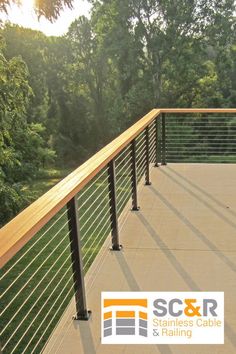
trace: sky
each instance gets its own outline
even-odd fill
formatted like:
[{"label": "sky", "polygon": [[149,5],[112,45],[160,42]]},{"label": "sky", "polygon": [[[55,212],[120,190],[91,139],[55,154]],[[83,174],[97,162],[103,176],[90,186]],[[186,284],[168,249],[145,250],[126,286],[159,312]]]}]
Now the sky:
[{"label": "sky", "polygon": [[66,33],[69,26],[74,19],[82,15],[89,16],[89,12],[91,5],[85,0],[75,0],[73,4],[73,9],[71,10],[67,8],[62,12],[59,19],[53,23],[49,21],[42,17],[39,21],[37,16],[34,12],[33,8],[34,0],[22,0],[22,6],[20,7],[13,5],[8,9],[8,14],[0,13],[0,20],[4,21],[8,21],[15,24],[21,25],[21,26],[41,31],[47,35],[53,35],[58,36]]}]

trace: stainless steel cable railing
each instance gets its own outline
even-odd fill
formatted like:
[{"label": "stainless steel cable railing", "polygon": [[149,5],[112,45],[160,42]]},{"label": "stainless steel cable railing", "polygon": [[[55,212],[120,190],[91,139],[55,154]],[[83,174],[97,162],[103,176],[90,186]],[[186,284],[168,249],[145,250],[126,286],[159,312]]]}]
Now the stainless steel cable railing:
[{"label": "stainless steel cable railing", "polygon": [[[33,345],[39,339],[36,332],[44,319],[50,317],[54,313],[46,305],[55,301],[59,291],[62,287],[66,287],[64,293],[56,302],[59,307],[65,296],[69,302],[73,292],[68,293],[67,275],[72,273],[71,262],[71,255],[67,211],[63,208],[44,228],[33,237],[27,246],[22,249],[22,254],[13,258],[3,269],[1,280],[1,305],[2,309],[1,314],[1,327],[2,349],[3,353],[23,353],[29,346],[28,353],[31,352],[32,347],[28,342],[30,338]],[[43,340],[41,346],[46,342]]]},{"label": "stainless steel cable railing", "polygon": [[100,251],[108,237],[111,237],[111,250],[117,251],[121,250],[119,229],[124,209],[129,205],[133,211],[139,211],[138,194],[138,183],[143,180],[146,185],[150,185],[150,168],[153,163],[157,168],[160,163],[173,162],[209,161],[214,162],[235,162],[235,154],[236,120],[232,115],[236,110],[223,110],[224,116],[220,121],[220,110],[191,110],[191,117],[182,114],[188,114],[190,110],[162,110],[154,109],[120,136],[26,209],[2,229],[0,234],[1,276],[1,306],[0,323],[1,345],[3,353],[41,353],[49,337],[71,300],[75,295],[75,319],[87,320],[90,314],[86,302],[86,290],[84,282],[84,276]]},{"label": "stainless steel cable railing", "polygon": [[235,162],[236,150],[236,116],[229,115],[218,115],[208,114],[207,116],[204,114],[196,114],[191,116],[175,115],[166,116],[166,148],[167,160],[170,162],[211,162],[218,163]]}]

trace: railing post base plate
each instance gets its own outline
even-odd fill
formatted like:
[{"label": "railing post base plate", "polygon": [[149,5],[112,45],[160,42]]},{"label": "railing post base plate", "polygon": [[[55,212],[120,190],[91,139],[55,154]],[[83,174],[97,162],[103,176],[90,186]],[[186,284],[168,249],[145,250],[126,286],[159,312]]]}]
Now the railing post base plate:
[{"label": "railing post base plate", "polygon": [[147,186],[149,186],[153,183],[149,182],[145,182],[146,187]]},{"label": "railing post base plate", "polygon": [[133,207],[132,206],[131,211],[139,211],[140,209],[139,205],[138,207]]},{"label": "railing post base plate", "polygon": [[111,246],[110,249],[112,251],[120,251],[124,248],[123,247],[122,245],[118,245],[114,246]]},{"label": "railing post base plate", "polygon": [[87,310],[84,314],[78,314],[73,316],[73,320],[85,321],[89,320],[89,319],[91,316],[92,312],[91,310]]}]

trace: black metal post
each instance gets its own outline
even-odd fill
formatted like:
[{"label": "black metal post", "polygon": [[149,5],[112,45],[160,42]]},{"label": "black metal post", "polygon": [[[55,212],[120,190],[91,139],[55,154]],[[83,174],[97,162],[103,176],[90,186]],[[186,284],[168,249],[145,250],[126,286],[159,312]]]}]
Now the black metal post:
[{"label": "black metal post", "polygon": [[166,130],[165,117],[165,113],[162,113],[162,160],[161,164],[164,165],[166,165]]},{"label": "black metal post", "polygon": [[117,251],[121,250],[122,246],[119,243],[119,237],[117,208],[116,187],[116,180],[115,165],[115,161],[113,160],[109,162],[108,166],[108,170],[109,190],[110,212],[111,228],[112,241],[112,245],[111,249]]},{"label": "black metal post", "polygon": [[155,120],[155,163],[154,167],[159,167],[158,160],[158,116]]},{"label": "black metal post", "polygon": [[136,156],[136,140],[134,139],[131,143],[131,155],[132,167],[131,174],[132,192],[132,209],[133,211],[137,211],[141,208],[138,206],[137,189],[137,175]]},{"label": "black metal post", "polygon": [[151,185],[150,178],[150,147],[149,130],[149,126],[147,126],[145,130],[146,150],[146,160],[145,177],[145,185]]},{"label": "black metal post", "polygon": [[80,230],[78,214],[78,203],[75,195],[67,204],[67,212],[69,223],[69,235],[71,243],[71,254],[73,274],[74,285],[76,305],[76,312],[75,319],[80,320],[88,320],[92,311],[87,310],[86,301],[85,289],[84,278],[82,257],[80,237]]}]

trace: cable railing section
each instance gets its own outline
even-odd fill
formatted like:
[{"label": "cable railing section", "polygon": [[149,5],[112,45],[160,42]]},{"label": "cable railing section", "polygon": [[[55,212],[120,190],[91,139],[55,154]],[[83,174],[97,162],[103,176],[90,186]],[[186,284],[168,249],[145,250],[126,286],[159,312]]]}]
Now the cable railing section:
[{"label": "cable railing section", "polygon": [[[22,249],[17,255],[10,260],[2,270],[1,279],[1,307],[0,330],[2,350],[3,353],[23,353],[26,348],[28,353],[32,353],[35,346],[41,333],[40,328],[46,329],[43,323],[48,324],[47,320],[53,316],[55,311],[55,306],[59,308],[58,313],[42,340],[37,346],[36,352],[40,352],[46,342],[46,340],[61,316],[65,308],[62,303],[70,301],[74,293],[68,289],[73,285],[72,279],[68,283],[68,277],[72,274],[71,261],[71,253],[69,235],[69,220],[67,216],[67,211],[64,207],[60,212],[45,225]],[[60,291],[65,286],[64,292],[59,296]]]},{"label": "cable railing section", "polygon": [[[218,110],[213,110],[216,114],[210,118],[195,110],[191,116],[183,117],[189,110],[162,110],[154,109],[117,138],[101,150],[6,225],[2,229],[0,234],[1,278],[1,312],[0,317],[1,353],[5,354],[22,353],[41,353],[55,327],[73,298],[75,298],[75,320],[88,320],[90,316],[86,300],[86,290],[84,277],[102,248],[110,236],[111,251],[118,251],[122,249],[119,230],[125,210],[139,211],[140,206],[138,200],[138,184],[143,183],[147,186],[151,184],[150,171],[151,166],[164,165],[168,162],[183,162],[197,161],[214,150],[214,161],[233,161],[235,154],[236,121],[231,115],[219,120]],[[232,110],[224,110],[225,114],[232,113]]]},{"label": "cable railing section", "polygon": [[175,115],[168,115],[166,119],[166,154],[168,162],[194,162],[217,163],[234,163],[236,160],[236,116],[231,114],[218,115],[214,114],[196,114],[191,116]]},{"label": "cable railing section", "polygon": [[108,179],[108,168],[106,167],[84,188],[79,192],[77,200],[78,208],[78,212],[80,223],[80,230],[81,244],[83,267],[83,271],[86,273],[100,249],[110,231],[110,227],[109,216],[110,212],[109,197],[109,189],[110,185]]},{"label": "cable railing section", "polygon": [[[130,200],[132,210],[138,210],[137,182],[149,169],[149,155],[155,149],[154,145],[150,146],[150,151],[147,156],[147,141],[153,141],[153,122],[157,119],[159,111],[154,109],[137,124],[135,129],[131,128],[107,147],[101,150],[93,160],[92,168],[85,164],[78,169],[78,173],[73,172],[68,180],[64,180],[54,187],[54,193],[49,192],[15,218],[20,220],[14,227],[15,219],[2,229],[7,237],[11,231],[18,241],[6,250],[11,254],[2,255],[1,263],[3,267],[1,274],[1,310],[0,319],[1,349],[2,353],[41,353],[48,339],[73,297],[75,295],[75,320],[87,320],[91,312],[87,309],[84,276],[100,251],[107,237],[111,235],[111,250],[120,250],[119,223],[125,207]],[[15,251],[15,246],[19,248],[18,252]],[[9,243],[14,243],[10,237]],[[15,233],[21,234],[16,238]],[[31,222],[35,218],[35,225]],[[64,193],[67,188],[69,193]],[[20,247],[18,242],[23,243]]]}]

